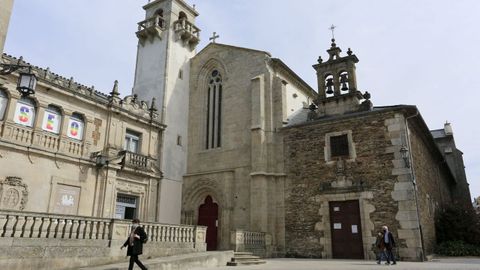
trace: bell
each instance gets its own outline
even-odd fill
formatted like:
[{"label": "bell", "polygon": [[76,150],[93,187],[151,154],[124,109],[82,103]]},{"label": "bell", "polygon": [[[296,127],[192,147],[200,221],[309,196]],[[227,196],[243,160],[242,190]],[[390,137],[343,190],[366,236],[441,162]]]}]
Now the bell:
[{"label": "bell", "polygon": [[328,78],[327,80],[326,87],[327,85],[327,89],[326,93],[328,94],[332,94],[334,93],[333,90],[333,80],[332,78]]},{"label": "bell", "polygon": [[349,90],[347,82],[348,82],[347,74],[342,74],[340,77],[341,86],[341,90],[344,91]]}]

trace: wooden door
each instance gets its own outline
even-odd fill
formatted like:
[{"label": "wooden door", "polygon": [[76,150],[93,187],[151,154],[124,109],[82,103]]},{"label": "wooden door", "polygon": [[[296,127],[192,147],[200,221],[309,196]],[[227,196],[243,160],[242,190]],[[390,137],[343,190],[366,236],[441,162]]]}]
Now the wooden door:
[{"label": "wooden door", "polygon": [[207,246],[207,251],[213,250],[217,250],[217,237],[218,215],[218,206],[213,200],[211,196],[207,196],[204,202],[204,204],[200,205],[199,210],[198,221],[198,225],[207,226],[206,240]]},{"label": "wooden door", "polygon": [[329,202],[330,210],[331,233],[332,237],[332,254],[333,258],[342,259],[364,259],[363,248],[362,233],[360,221],[360,217],[359,200],[354,200],[352,201],[347,201]]}]

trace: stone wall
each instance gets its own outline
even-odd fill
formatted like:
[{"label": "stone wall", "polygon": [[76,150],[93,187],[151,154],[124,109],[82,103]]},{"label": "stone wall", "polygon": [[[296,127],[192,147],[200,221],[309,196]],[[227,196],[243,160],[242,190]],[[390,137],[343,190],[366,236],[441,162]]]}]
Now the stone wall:
[{"label": "stone wall", "polygon": [[[127,221],[64,215],[51,215],[28,212],[0,211],[0,265],[9,269],[76,269],[80,267],[111,263],[125,260],[126,250],[119,250],[128,237],[131,223]],[[199,226],[171,225],[154,223],[144,223],[143,226],[148,236],[148,241],[144,248],[144,257],[157,257],[205,251],[206,247],[205,242],[206,228]]]},{"label": "stone wall", "polygon": [[[364,254],[365,259],[375,258],[373,247],[376,232],[380,230],[382,225],[387,225],[397,240],[397,255],[406,260],[420,260],[423,256],[412,172],[403,158],[400,149],[406,144],[408,148],[404,111],[389,109],[381,111],[360,113],[310,122],[284,129],[285,147],[285,161],[287,173],[286,192],[286,244],[288,256],[303,257],[332,258],[328,201],[359,200]],[[418,140],[414,134],[412,139],[413,159],[416,168],[422,168],[418,178],[420,188],[418,203],[420,207],[428,244],[426,248],[430,253],[432,245],[433,216],[429,219],[423,217],[428,209],[426,201],[427,193],[436,200],[449,201],[449,196],[441,197],[432,187],[448,195],[448,188],[443,175],[437,183],[440,174],[448,175],[446,171],[436,171],[435,152],[428,151],[429,140]],[[329,134],[351,134],[350,155],[340,160],[329,160],[328,142]],[[428,129],[424,128],[414,132],[428,135]]]}]

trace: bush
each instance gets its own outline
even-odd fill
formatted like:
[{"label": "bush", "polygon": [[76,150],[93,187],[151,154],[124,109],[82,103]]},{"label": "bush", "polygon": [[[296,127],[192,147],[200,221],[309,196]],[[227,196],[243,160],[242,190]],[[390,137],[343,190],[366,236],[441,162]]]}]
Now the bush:
[{"label": "bush", "polygon": [[437,243],[441,244],[445,242],[455,242],[462,241],[469,244],[480,246],[480,220],[478,214],[477,216],[472,207],[467,209],[454,205],[446,208],[441,212],[439,214],[436,220],[436,231]]},{"label": "bush", "polygon": [[437,246],[435,250],[436,254],[438,254],[446,256],[480,256],[480,246],[478,246],[466,243],[463,241],[447,241],[437,245]]}]

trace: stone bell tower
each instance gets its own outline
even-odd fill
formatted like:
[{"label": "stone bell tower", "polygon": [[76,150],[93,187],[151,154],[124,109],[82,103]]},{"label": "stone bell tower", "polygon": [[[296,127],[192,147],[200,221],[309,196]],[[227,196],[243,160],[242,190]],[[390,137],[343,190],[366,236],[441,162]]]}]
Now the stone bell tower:
[{"label": "stone bell tower", "polygon": [[159,115],[163,123],[167,126],[160,143],[161,149],[160,168],[163,173],[160,190],[159,221],[169,223],[180,223],[182,184],[183,176],[186,172],[187,150],[187,140],[190,66],[189,61],[196,53],[195,49],[200,40],[199,37],[200,29],[195,26],[195,18],[199,15],[194,9],[182,0],[153,0],[143,7],[146,12],[146,19],[138,23],[138,30],[135,35],[139,38],[133,93],[143,100],[150,100],[155,97]]},{"label": "stone bell tower", "polygon": [[[350,48],[347,50],[347,55],[343,57],[339,54],[343,51],[335,44],[335,39],[332,39],[331,47],[327,51],[329,55],[328,60],[324,62],[320,56],[317,64],[312,66],[317,71],[318,89],[319,96],[315,102],[318,107],[318,117],[343,114],[363,110],[370,110],[372,105],[369,100],[370,96],[367,91],[364,95],[357,90],[356,71],[355,64],[359,61]],[[366,100],[361,103],[362,99]]]}]

